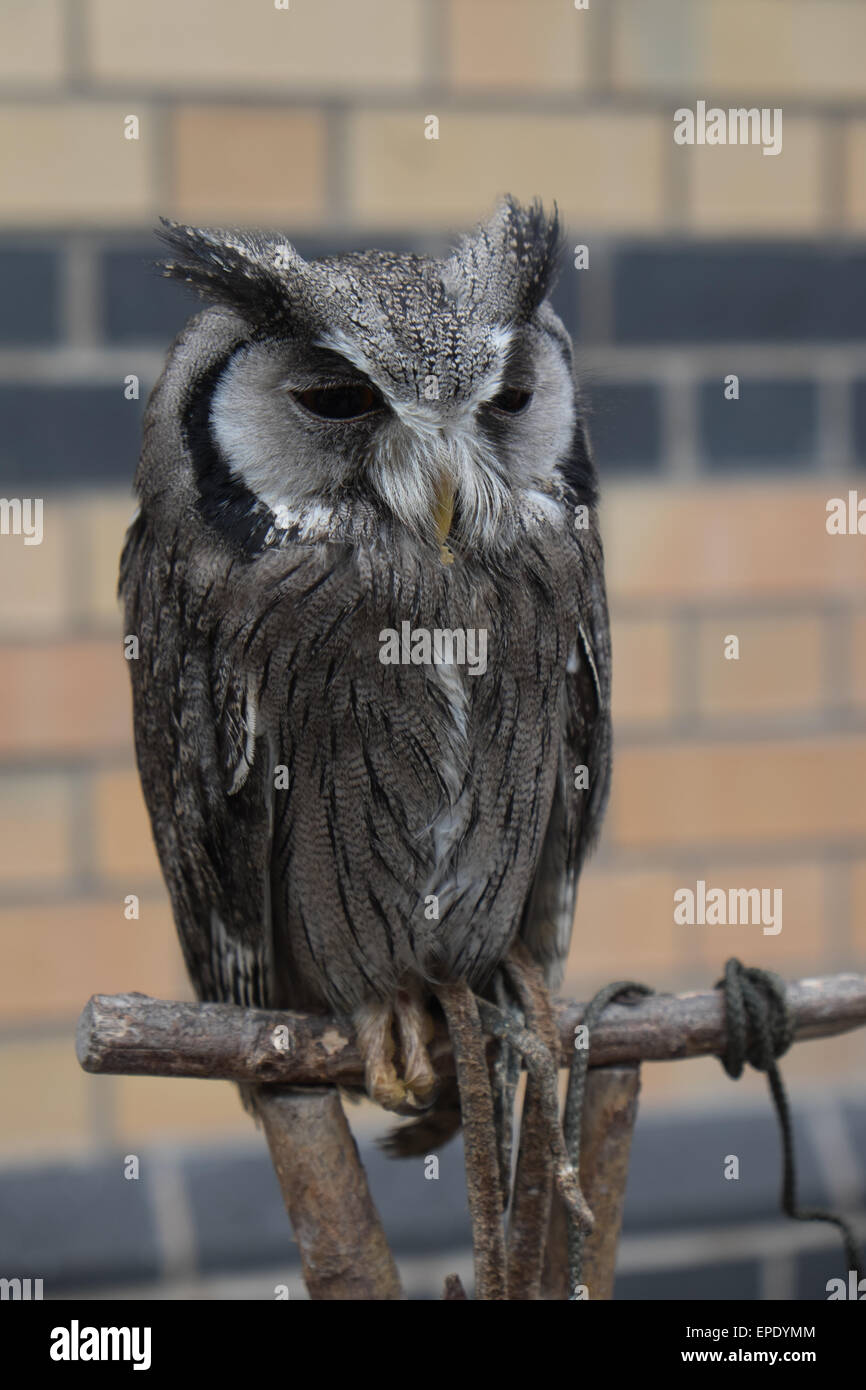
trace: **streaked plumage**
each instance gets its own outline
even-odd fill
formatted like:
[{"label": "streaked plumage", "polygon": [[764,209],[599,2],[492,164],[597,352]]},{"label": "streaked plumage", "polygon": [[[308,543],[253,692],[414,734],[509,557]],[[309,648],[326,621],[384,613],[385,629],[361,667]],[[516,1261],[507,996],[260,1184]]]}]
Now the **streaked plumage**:
[{"label": "streaked plumage", "polygon": [[[556,255],[556,220],[510,201],[445,261],[371,252],[306,263],[279,237],[167,227],[171,272],[214,301],[178,337],[147,409],[137,487],[141,507],[127,538],[120,571],[128,631],[140,638],[140,659],[131,663],[138,766],[188,968],[199,997],[251,1005],[334,1010],[378,1035],[368,1047],[388,1051],[391,1006],[418,1042],[429,979],[464,979],[483,992],[517,932],[556,984],[569,945],[578,873],[604,808],[609,766],[609,641],[593,469],[573,381],[569,338],[545,297]],[[382,664],[380,634],[406,621],[415,629],[487,629],[487,666],[481,675],[455,665]],[[395,1085],[373,1078],[375,1097],[402,1111],[427,1101],[432,1077],[408,1087],[398,1044]],[[316,411],[373,402],[373,410],[353,419],[322,418]],[[579,764],[588,767],[589,789],[574,786]]]}]

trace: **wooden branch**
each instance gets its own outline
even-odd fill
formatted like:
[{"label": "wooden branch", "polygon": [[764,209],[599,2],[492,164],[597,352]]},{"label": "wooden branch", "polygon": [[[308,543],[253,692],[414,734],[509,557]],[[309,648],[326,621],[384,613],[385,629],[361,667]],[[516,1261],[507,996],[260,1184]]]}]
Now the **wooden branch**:
[{"label": "wooden branch", "polygon": [[[350,1029],[329,1017],[244,1009],[231,1005],[156,1000],[140,994],[94,995],[82,1012],[77,1031],[77,1056],[84,1070],[95,1073],[192,1077],[296,1085],[363,1085],[363,1067]],[[718,990],[694,994],[648,996],[631,1005],[610,1004],[590,1039],[590,1066],[604,1066],[643,1061],[662,1061],[722,1053],[725,1043],[723,1000]],[[866,1024],[866,977],[853,973],[789,983],[787,993],[797,1041],[845,1033]],[[559,1000],[555,1007],[563,1067],[573,1056],[575,1033],[586,1005]],[[439,1074],[453,1074],[454,1065],[444,1028],[440,1028],[430,1051]]]},{"label": "wooden branch", "polygon": [[333,1087],[293,1090],[280,1087],[262,1087],[256,1092],[255,1107],[262,1120],[272,1160],[300,1253],[304,1278],[311,1300],[402,1300],[403,1296],[397,1269],[369,1191],[366,1176],[337,1091]]},{"label": "wooden branch", "polygon": [[[613,1293],[617,1249],[622,1219],[632,1136],[637,1113],[641,1071],[635,1063],[621,1066],[592,1068],[587,1076],[580,1150],[579,1171],[581,1187],[593,1214],[594,1224],[584,1246],[582,1279],[591,1300],[611,1300]],[[544,1298],[567,1301],[572,1296],[568,1284],[568,1245],[565,1206],[556,1198],[552,1212],[544,1284]]]}]

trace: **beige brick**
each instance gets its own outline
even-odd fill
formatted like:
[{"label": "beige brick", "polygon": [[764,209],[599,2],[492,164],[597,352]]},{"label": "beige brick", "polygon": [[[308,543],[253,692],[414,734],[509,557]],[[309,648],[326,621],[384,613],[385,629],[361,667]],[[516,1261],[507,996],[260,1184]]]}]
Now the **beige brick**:
[{"label": "beige brick", "polygon": [[[715,716],[803,712],[819,708],[822,702],[823,686],[822,625],[818,620],[786,615],[762,618],[705,619],[699,625],[697,659],[699,705],[702,713]],[[727,637],[732,635],[739,639],[739,659],[728,659],[725,655]]]},{"label": "beige brick", "polygon": [[75,1019],[92,994],[137,991],[157,997],[175,997],[181,973],[180,951],[166,898],[154,896],[140,899],[140,920],[125,919],[123,895],[119,891],[116,900],[76,900],[65,903],[0,909],[0,930],[4,967],[0,981],[0,1018],[7,1022],[46,1018]]},{"label": "beige brick", "polygon": [[696,97],[731,95],[731,104],[739,105],[746,93],[763,105],[784,97],[837,100],[862,96],[866,91],[866,70],[861,58],[866,45],[866,11],[851,0],[703,0],[699,5],[693,0],[621,0],[613,9],[612,62],[615,88],[621,91],[671,91],[682,97],[684,87],[695,87]]},{"label": "beige brick", "polygon": [[585,15],[557,0],[451,0],[448,6],[449,68],[451,79],[458,88],[573,91],[585,87],[590,77],[589,24]]},{"label": "beige brick", "polygon": [[594,114],[573,116],[458,113],[440,109],[439,140],[425,139],[423,108],[401,111],[357,113],[351,126],[349,154],[350,207],[359,222],[379,226],[451,226],[485,217],[504,192],[526,199],[538,194],[551,204],[555,199],[572,225],[635,230],[658,228],[664,218],[662,172],[667,129],[661,120],[645,114]]},{"label": "beige brick", "polygon": [[696,6],[680,0],[655,0],[651,8],[637,0],[620,0],[611,9],[611,79],[614,89],[619,91],[675,89],[697,77],[699,57],[699,32],[695,14]]},{"label": "beige brick", "polygon": [[830,738],[795,741],[626,747],[619,750],[606,834],[607,842],[630,848],[695,844],[721,845],[758,842],[768,845],[793,840],[845,838],[866,832],[866,800],[862,793],[866,771],[866,738]]},{"label": "beige brick", "polygon": [[851,872],[850,910],[851,934],[856,954],[856,966],[861,969],[866,968],[866,859],[854,863]]},{"label": "beige brick", "polygon": [[675,925],[677,938],[690,937],[689,944],[702,964],[702,972],[709,986],[723,974],[725,962],[734,955],[749,965],[773,970],[784,975],[818,974],[837,965],[829,946],[834,937],[826,918],[824,866],[817,862],[797,863],[768,861],[750,862],[717,869],[705,861],[691,874],[681,873],[676,887],[695,890],[698,878],[705,882],[707,889],[761,889],[782,891],[782,930],[775,935],[765,934],[761,924],[711,925]]},{"label": "beige brick", "polygon": [[61,879],[75,869],[71,856],[69,829],[73,806],[70,786],[63,776],[38,774],[16,775],[6,773],[0,781],[0,884],[11,885],[30,880],[40,884]]},{"label": "beige brick", "polygon": [[0,754],[7,756],[49,756],[53,754],[128,748],[131,742],[131,699],[128,676],[120,642],[84,641],[35,646],[7,646],[2,650],[3,680],[0,684]]},{"label": "beige brick", "polygon": [[565,979],[561,992],[564,997],[587,997],[589,992],[610,980],[626,977],[666,981],[677,965],[677,940],[673,917],[673,890],[678,886],[674,873],[658,871],[634,872],[619,870],[615,872],[591,864],[581,878],[575,924]]},{"label": "beige brick", "polygon": [[866,69],[862,60],[866,45],[866,13],[862,5],[846,0],[712,0],[706,5],[702,46],[707,77],[714,91],[722,87],[772,96],[837,100],[866,95]]},{"label": "beige brick", "polygon": [[851,668],[851,697],[854,704],[866,707],[866,613],[852,615],[850,623],[847,647],[850,654]]},{"label": "beige brick", "polygon": [[255,1133],[254,1122],[243,1109],[236,1087],[226,1082],[178,1078],[124,1077],[118,1079],[116,1097],[116,1118],[119,1142],[131,1146],[170,1139],[195,1141],[207,1138],[252,1138]]},{"label": "beige brick", "polygon": [[216,88],[227,91],[272,89],[289,95],[305,90],[380,89],[415,84],[423,72],[423,0],[335,0],[293,0],[289,11],[277,11],[272,3],[240,6],[233,0],[152,0],[144,7],[135,0],[87,0],[90,62],[94,79],[107,82],[130,81],[156,88],[178,88],[186,95],[195,89]]},{"label": "beige brick", "polygon": [[64,1039],[32,1037],[26,1040],[5,1043],[0,1048],[0,1092],[3,1098],[3,1123],[0,1127],[0,1157],[7,1162],[36,1157],[55,1162],[67,1155],[82,1153],[90,1141],[88,1103],[94,1085],[104,1082],[104,1078],[94,1078],[85,1074],[78,1064],[71,1034]]},{"label": "beige brick", "polygon": [[64,67],[63,51],[64,33],[63,0],[6,0],[0,8],[0,80],[16,85],[53,86],[62,79]]},{"label": "beige brick", "polygon": [[43,539],[40,545],[25,545],[23,536],[10,535],[0,536],[0,636],[40,636],[59,631],[68,616],[68,537],[61,508],[43,498]]},{"label": "beige brick", "polygon": [[73,531],[74,561],[80,577],[78,589],[80,604],[76,616],[85,626],[98,628],[118,634],[122,631],[121,608],[117,595],[119,564],[126,531],[133,515],[135,503],[127,492],[94,492],[84,494],[66,505]]},{"label": "beige brick", "polygon": [[[706,1106],[711,1103],[719,1105],[726,1096],[726,1079],[718,1060],[712,1057],[698,1057],[674,1063],[649,1063],[641,1067],[641,1080],[639,1117],[646,1118],[655,1108],[663,1111],[667,1117],[671,1111],[681,1107]],[[750,1085],[749,1072],[741,1080],[742,1088],[737,1094],[741,1102]],[[761,1084],[766,1088],[763,1078]]]},{"label": "beige brick", "polygon": [[[0,218],[5,225],[44,223],[119,225],[137,223],[154,215],[154,141],[150,112],[141,102],[133,101],[129,105],[81,103],[1,105],[0,110]],[[135,113],[140,118],[140,140],[124,138],[124,116]]]},{"label": "beige brick", "polygon": [[[688,869],[640,871],[589,867],[581,879],[577,915],[562,995],[583,998],[609,980],[625,977],[639,979],[659,989],[712,986],[733,954],[750,963],[786,973],[817,973],[838,968],[828,944],[832,938],[825,916],[824,868],[819,862],[799,863],[772,860],[713,869],[703,861]],[[762,924],[710,925],[676,923],[674,892],[685,887],[694,891],[699,878],[711,889],[749,888],[780,889],[782,893],[782,930],[776,935],[764,935]]]},{"label": "beige brick", "polygon": [[738,231],[761,234],[785,235],[820,230],[825,222],[825,203],[822,173],[823,157],[821,131],[817,120],[792,117],[784,119],[782,149],[778,155],[766,156],[758,145],[675,146],[672,157],[684,164],[688,223],[696,231],[717,234]]},{"label": "beige brick", "polygon": [[844,158],[844,201],[843,224],[850,229],[862,231],[866,228],[866,119],[848,122],[845,133]]},{"label": "beige brick", "polygon": [[862,1028],[841,1036],[816,1039],[794,1046],[781,1062],[782,1074],[790,1096],[795,1096],[797,1086],[810,1087],[813,1093],[817,1082],[829,1092],[845,1086],[862,1098],[862,1079],[866,1071],[866,1029]]},{"label": "beige brick", "polygon": [[672,624],[662,621],[615,620],[612,624],[613,672],[612,707],[614,726],[621,722],[646,722],[670,718],[673,711],[673,685],[674,669]]},{"label": "beige brick", "polygon": [[323,116],[310,112],[204,106],[180,108],[173,123],[173,204],[179,217],[191,220],[212,221],[232,219],[236,222],[273,224],[281,219],[307,222],[323,216],[325,196],[325,129]]},{"label": "beige brick", "polygon": [[[671,1107],[702,1111],[710,1107],[718,1111],[751,1103],[761,1108],[755,1113],[770,1114],[766,1078],[748,1066],[736,1083],[729,1080],[717,1058],[701,1057],[671,1063],[649,1063],[642,1068],[640,1114],[645,1117],[655,1105],[662,1106],[669,1114]],[[838,1037],[814,1039],[793,1046],[780,1062],[783,1080],[790,1099],[796,1104],[798,1093],[806,1100],[814,1102],[816,1083],[833,1092],[845,1087],[862,1090],[862,1077],[866,1068],[866,1028]]]},{"label": "beige brick", "polygon": [[847,484],[830,480],[817,484],[788,482],[783,490],[774,485],[745,483],[726,486],[665,487],[630,485],[609,486],[604,493],[603,526],[606,547],[608,587],[613,598],[678,598],[698,601],[705,598],[741,596],[750,604],[770,595],[799,594],[821,595],[862,594],[866,572],[866,550],[857,536],[831,536],[826,533],[826,506],[828,498],[847,495]]},{"label": "beige brick", "polygon": [[102,878],[112,880],[126,880],[129,891],[136,891],[139,883],[159,878],[160,871],[137,771],[130,769],[107,772],[95,776],[93,789],[96,867]]}]

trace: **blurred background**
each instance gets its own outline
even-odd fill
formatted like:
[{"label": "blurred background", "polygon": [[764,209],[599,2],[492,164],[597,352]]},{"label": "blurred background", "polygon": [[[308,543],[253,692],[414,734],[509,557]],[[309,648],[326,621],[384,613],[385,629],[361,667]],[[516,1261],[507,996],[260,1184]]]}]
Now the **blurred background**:
[{"label": "blurred background", "polygon": [[[857,0],[594,0],[582,11],[570,0],[292,0],[286,11],[266,0],[1,0],[0,34],[0,493],[45,500],[42,545],[0,536],[0,1276],[44,1278],[45,1296],[270,1298],[278,1282],[303,1298],[298,1263],[264,1145],[228,1083],[84,1076],[73,1054],[74,1021],[91,993],[131,990],[190,998],[137,782],[115,584],[145,401],[172,338],[196,305],[153,271],[159,214],[198,223],[279,226],[306,256],[370,245],[435,252],[490,211],[501,192],[559,202],[569,233],[555,305],[574,336],[601,477],[614,648],[615,780],[602,846],[584,878],[565,993],[582,998],[609,979],[636,977],[661,990],[711,987],[730,954],[792,977],[866,968],[866,538],[826,534],[826,501],[866,485],[866,5]],[[844,1264],[833,1229],[790,1222],[778,1215],[779,1147],[764,1080],[753,1072],[734,1085],[714,1059],[645,1066],[616,1295],[621,1298],[820,1298]],[[866,1172],[865,1032],[796,1047],[782,1065],[794,1101],[803,1197],[862,1214]],[[384,1117],[364,1107],[350,1113],[411,1295],[438,1296],[443,1272],[471,1267],[459,1146],[443,1151],[438,1182],[424,1181],[423,1164],[390,1165],[370,1147]],[[672,112],[697,104],[783,108],[783,151],[674,144]],[[672,893],[700,879],[710,886],[782,888],[784,928],[675,926]],[[723,1178],[728,1154],[740,1157],[739,1181]],[[740,660],[724,659],[727,636],[739,637]],[[140,898],[139,920],[123,916],[128,894]],[[739,400],[725,400],[724,379],[739,377]],[[124,1178],[126,1156],[139,1157],[139,1179]],[[140,379],[140,399],[125,398],[127,377]]]}]

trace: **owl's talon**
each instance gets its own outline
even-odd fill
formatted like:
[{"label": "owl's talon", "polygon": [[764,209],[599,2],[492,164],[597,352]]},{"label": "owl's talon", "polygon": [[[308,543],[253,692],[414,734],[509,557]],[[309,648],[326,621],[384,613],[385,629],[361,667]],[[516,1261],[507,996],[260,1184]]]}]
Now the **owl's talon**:
[{"label": "owl's talon", "polygon": [[404,1063],[404,1078],[410,1103],[414,1109],[426,1109],[431,1104],[437,1089],[437,1080],[427,1048],[434,1035],[432,1019],[417,996],[405,990],[400,990],[394,1003]]},{"label": "owl's talon", "polygon": [[354,1019],[360,1050],[364,1061],[366,1090],[371,1099],[388,1110],[396,1110],[405,1102],[406,1087],[398,1078],[393,1062],[395,1047],[391,1029],[392,1017],[390,1005],[377,1002],[364,1005],[355,1011]]},{"label": "owl's talon", "polygon": [[[428,1108],[436,1094],[437,1081],[426,1047],[433,1037],[432,1021],[416,994],[400,989],[392,1005],[378,1002],[362,1005],[355,1011],[354,1018],[359,1047],[364,1061],[366,1090],[371,1099],[388,1110],[406,1115]],[[402,1068],[400,1073],[394,1063],[396,1048],[392,1025],[396,1021],[400,1041]]]},{"label": "owl's talon", "polygon": [[371,1098],[385,1109],[399,1113],[404,1112],[407,1093],[404,1084],[399,1080],[393,1067],[385,1067],[376,1071],[366,1070],[367,1089]]}]

